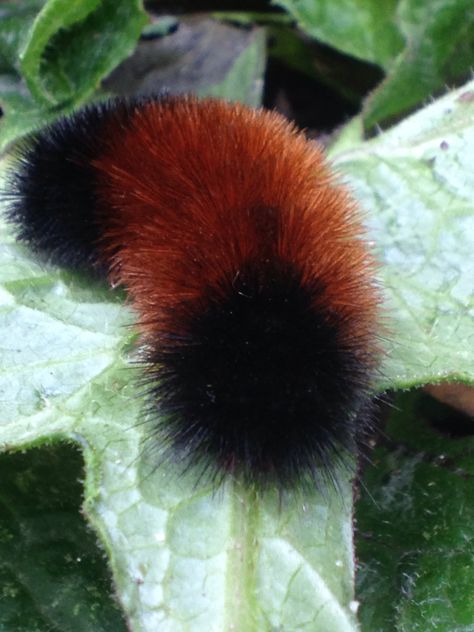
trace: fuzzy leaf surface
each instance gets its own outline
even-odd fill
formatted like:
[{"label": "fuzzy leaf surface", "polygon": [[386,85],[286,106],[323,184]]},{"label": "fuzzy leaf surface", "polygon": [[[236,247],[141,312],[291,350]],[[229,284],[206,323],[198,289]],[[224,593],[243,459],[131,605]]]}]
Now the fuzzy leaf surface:
[{"label": "fuzzy leaf surface", "polygon": [[34,449],[27,452],[4,455],[0,460],[0,607],[0,629],[5,632],[67,632],[72,630],[79,632],[125,632],[126,628],[119,607],[110,595],[111,585],[109,574],[93,533],[79,514],[82,498],[82,460],[79,450],[64,444],[54,448]]},{"label": "fuzzy leaf surface", "polygon": [[474,378],[474,262],[472,255],[474,244],[474,179],[471,166],[474,141],[474,83],[470,82],[416,113],[388,132],[370,141],[333,154],[334,163],[349,184],[367,212],[367,223],[381,262],[380,276],[386,299],[386,342],[387,356],[382,368],[381,383],[385,387],[401,388],[446,380],[472,382]]},{"label": "fuzzy leaf surface", "polygon": [[360,500],[356,506],[358,566],[357,584],[362,632],[396,629],[401,632],[424,632],[428,630],[470,630],[474,617],[474,603],[472,599],[474,542],[474,439],[466,421],[463,434],[450,433],[461,425],[453,409],[441,405],[425,394],[414,392],[398,396],[386,430],[386,439],[373,455],[373,466],[366,470]]}]

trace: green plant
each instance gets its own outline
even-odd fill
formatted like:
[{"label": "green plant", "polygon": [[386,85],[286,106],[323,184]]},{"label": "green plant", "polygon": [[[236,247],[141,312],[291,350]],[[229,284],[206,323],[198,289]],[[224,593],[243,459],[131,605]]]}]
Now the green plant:
[{"label": "green plant", "polygon": [[[473,624],[471,507],[472,439],[443,437],[424,422],[441,409],[416,392],[400,396],[387,428],[388,441],[379,446],[366,470],[356,513],[355,549],[361,563],[357,597],[353,591],[353,489],[347,475],[341,474],[340,490],[280,498],[228,483],[221,489],[195,488],[193,477],[178,477],[172,467],[156,469],[153,457],[142,449],[141,409],[132,384],[135,371],[130,365],[133,315],[124,307],[122,296],[79,276],[37,262],[3,223],[0,238],[0,315],[3,333],[0,392],[0,444],[6,453],[0,459],[0,628],[7,630],[119,630],[122,616],[108,594],[107,579],[76,506],[82,464],[71,444],[80,447],[84,461],[84,513],[106,554],[118,603],[131,630],[274,630],[349,631],[357,629],[357,605],[363,630],[449,630]],[[343,128],[329,147],[331,159],[366,209],[368,227],[382,265],[380,275],[386,298],[387,350],[378,387],[380,392],[454,380],[470,384],[474,381],[473,268],[474,208],[470,149],[474,133],[474,82],[449,92],[422,108],[422,101],[449,81],[464,76],[471,62],[469,35],[473,22],[468,1],[440,0],[435,5],[417,0],[393,1],[381,11],[379,2],[281,0],[288,13],[219,15],[239,22],[264,23],[277,43],[273,55],[311,79],[322,60],[308,48],[315,38],[339,50],[383,67],[387,76],[364,101],[361,112]],[[114,88],[100,81],[133,50],[147,19],[138,1],[85,0],[79,3],[33,0],[0,6],[0,147],[5,149],[30,130],[92,99],[103,98]],[[264,27],[242,30],[227,49],[228,31],[220,35],[215,21],[200,27],[221,51],[222,62],[190,89],[259,104],[265,63]],[[322,79],[340,93],[355,99],[355,92],[327,74]],[[152,26],[166,38],[172,21],[162,18]],[[397,124],[365,141],[376,125],[386,125],[396,117]],[[191,53],[175,53],[174,67],[182,68]],[[311,40],[302,39],[289,25],[292,17]],[[401,116],[414,105],[421,109],[405,119]],[[199,28],[182,18],[185,28]]]}]

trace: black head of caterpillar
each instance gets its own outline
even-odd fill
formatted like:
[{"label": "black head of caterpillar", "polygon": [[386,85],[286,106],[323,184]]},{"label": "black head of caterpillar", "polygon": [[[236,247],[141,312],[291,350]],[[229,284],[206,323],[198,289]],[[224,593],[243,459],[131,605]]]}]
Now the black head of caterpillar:
[{"label": "black head of caterpillar", "polygon": [[375,265],[365,241],[356,205],[329,169],[319,148],[278,114],[213,100],[181,97],[132,101],[117,100],[80,111],[33,135],[10,178],[9,220],[17,226],[19,237],[58,264],[104,273],[112,284],[125,286],[137,313],[145,354],[145,378],[149,383],[149,406],[155,411],[152,433],[177,460],[218,477],[228,473],[283,489],[304,481],[312,483],[334,478],[335,467],[364,439],[370,427],[373,378],[379,355],[377,336],[379,295],[373,280]]}]

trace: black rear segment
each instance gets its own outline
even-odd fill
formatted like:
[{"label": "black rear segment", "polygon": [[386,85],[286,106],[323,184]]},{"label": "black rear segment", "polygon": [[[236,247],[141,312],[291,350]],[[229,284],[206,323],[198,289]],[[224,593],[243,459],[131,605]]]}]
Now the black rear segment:
[{"label": "black rear segment", "polygon": [[[321,292],[321,287],[304,287],[298,274],[291,266],[275,262],[262,277],[261,265],[250,265],[242,268],[225,301],[208,297],[208,308],[198,309],[189,306],[189,334],[186,339],[165,341],[161,339],[148,354],[149,368],[146,380],[150,380],[162,421],[156,430],[162,441],[170,447],[170,457],[175,459],[176,447],[181,458],[197,464],[202,471],[218,477],[223,470],[242,476],[247,482],[257,479],[264,485],[275,484],[278,488],[289,487],[306,479],[311,486],[335,475],[336,465],[343,463],[345,450],[353,451],[370,425],[369,399],[371,378],[355,349],[342,347],[338,335],[340,325],[324,307],[314,309],[314,304]],[[362,435],[354,432],[357,425]]]},{"label": "black rear segment", "polygon": [[99,205],[96,191],[98,172],[91,163],[102,154],[107,143],[107,129],[113,120],[115,131],[128,123],[134,110],[134,104],[117,99],[103,104],[93,105],[61,119],[31,136],[19,151],[19,156],[7,182],[7,219],[16,226],[18,238],[39,254],[53,263],[73,269],[87,270],[94,273],[105,272],[98,263],[97,245],[101,234]]}]

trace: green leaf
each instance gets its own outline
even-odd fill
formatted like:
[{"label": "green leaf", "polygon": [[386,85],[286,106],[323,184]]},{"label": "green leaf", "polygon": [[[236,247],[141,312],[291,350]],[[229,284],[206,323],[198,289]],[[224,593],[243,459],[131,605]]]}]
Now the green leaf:
[{"label": "green leaf", "polygon": [[437,91],[460,77],[467,77],[471,69],[474,56],[474,13],[471,0],[438,0],[431,2],[416,0],[407,0],[400,3],[397,20],[406,43],[403,50],[387,67],[387,77],[368,98],[364,105],[364,119],[366,127],[370,128],[376,123],[389,122],[392,117],[412,108]]},{"label": "green leaf", "polygon": [[440,405],[426,395],[415,392],[398,397],[386,431],[388,441],[376,450],[372,458],[374,464],[365,474],[356,514],[358,529],[358,597],[361,603],[360,615],[363,631],[396,629],[402,632],[424,632],[428,630],[470,630],[474,618],[474,602],[472,598],[472,587],[474,580],[474,491],[471,477],[474,467],[474,440],[471,435],[455,438],[436,431],[428,425],[440,415],[453,414],[451,409]]},{"label": "green leaf", "polygon": [[300,28],[314,38],[350,55],[384,66],[386,66],[403,49],[404,40],[397,26],[396,15],[398,0],[386,0],[382,3],[378,0],[321,0],[317,2],[313,0],[273,0],[273,4],[283,7],[295,18]]},{"label": "green leaf", "polygon": [[[97,98],[96,91],[100,82],[121,60],[132,52],[146,18],[141,8],[141,0],[89,0],[79,3],[66,0],[30,0],[20,5],[10,4],[0,7],[0,153],[16,139],[72,110],[92,97]],[[24,81],[18,73],[23,73],[29,92],[25,87]]]},{"label": "green leaf", "polygon": [[348,54],[379,65],[387,72],[386,78],[368,98],[364,106],[364,123],[367,128],[390,121],[394,117],[412,108],[451,81],[467,76],[471,68],[474,51],[474,41],[472,34],[474,27],[474,14],[471,0],[393,0],[382,2],[378,0],[326,0],[317,3],[312,0],[275,0],[274,3],[285,8],[297,21],[299,26],[311,36]]},{"label": "green leaf", "polygon": [[99,83],[118,63],[132,52],[146,19],[139,0],[84,0],[78,3],[67,0],[49,0],[35,18],[20,55],[21,71],[34,98],[46,104],[56,104],[70,100],[77,102],[85,99],[97,88]]},{"label": "green leaf", "polygon": [[71,107],[61,108],[40,106],[36,103],[25,89],[20,79],[14,75],[0,75],[0,107],[1,111],[0,126],[0,154],[13,142],[20,137],[39,127],[44,125],[58,117],[59,113],[67,113]]},{"label": "green leaf", "polygon": [[110,597],[110,579],[102,553],[97,548],[95,537],[79,513],[82,497],[82,486],[79,479],[82,473],[82,460],[78,451],[69,446],[62,446],[0,457],[0,629],[4,632],[70,632],[116,632],[125,631],[125,625],[117,605]]},{"label": "green leaf", "polygon": [[473,178],[471,164],[472,145],[474,140],[474,81],[461,89],[447,95],[379,137],[335,155],[335,164],[349,182],[364,208],[370,213],[367,218],[371,235],[375,241],[382,265],[380,273],[386,299],[386,357],[382,369],[381,384],[385,387],[404,387],[449,379],[470,382],[474,381],[474,358],[470,341],[474,341],[474,261],[472,257],[474,233]]}]

